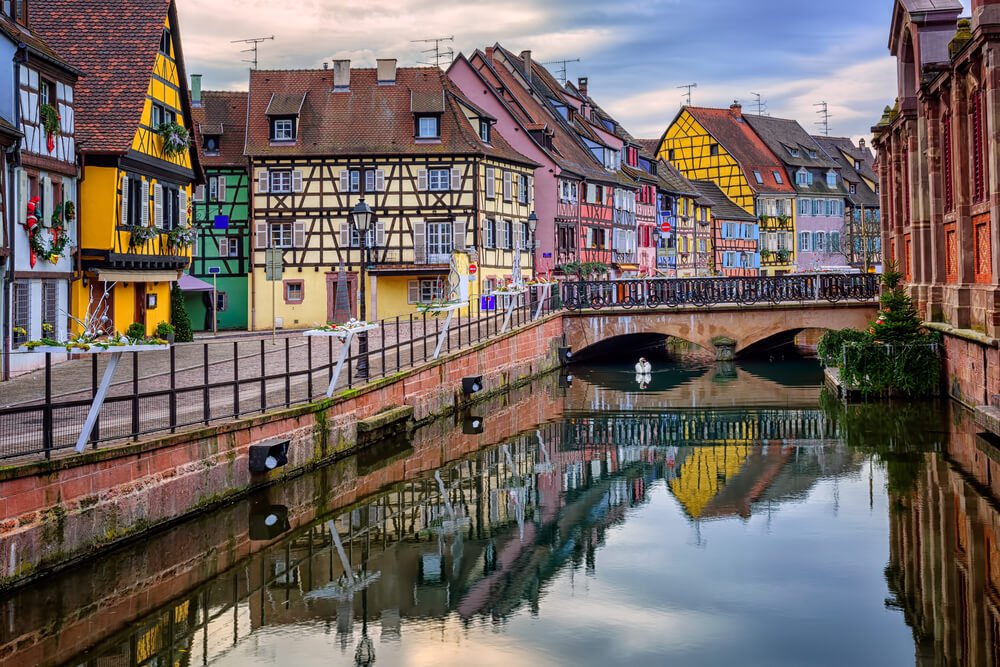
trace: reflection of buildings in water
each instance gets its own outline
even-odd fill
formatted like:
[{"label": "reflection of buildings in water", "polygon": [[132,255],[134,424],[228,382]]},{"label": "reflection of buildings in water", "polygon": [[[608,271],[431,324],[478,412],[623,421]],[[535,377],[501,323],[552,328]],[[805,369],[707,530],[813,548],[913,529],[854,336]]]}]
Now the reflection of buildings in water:
[{"label": "reflection of buildings in water", "polygon": [[[686,438],[742,451],[743,465],[727,472],[733,490],[741,472],[757,470],[747,463],[794,460],[796,450],[776,445],[765,451],[747,442],[754,438],[783,438],[789,442],[821,441],[832,436],[831,428],[810,411],[790,411],[784,418],[774,410],[740,413],[714,410],[662,415],[577,416],[478,453],[433,475],[395,484],[382,493],[328,521],[299,530],[247,560],[244,565],[214,579],[125,636],[109,641],[96,655],[136,655],[131,647],[144,646],[143,656],[174,664],[203,664],[235,650],[248,635],[265,626],[335,620],[340,647],[346,652],[358,642],[359,626],[379,628],[370,634],[381,642],[400,639],[404,619],[489,616],[501,620],[525,604],[537,610],[546,583],[567,566],[593,571],[607,528],[625,520],[627,509],[644,501],[652,484],[662,478],[673,484],[701,466],[702,448],[685,446]],[[334,595],[329,592],[344,592],[348,574],[381,573],[357,595]],[[743,506],[718,494],[719,513],[732,502],[738,514]],[[756,473],[748,475],[749,497],[755,497],[754,483]],[[334,538],[343,541],[341,557]],[[168,626],[151,633],[161,622]]]},{"label": "reflection of buildings in water", "polygon": [[918,666],[968,667],[1000,665],[1000,512],[997,499],[1000,491],[1000,458],[994,445],[958,435],[949,446],[950,461],[933,454],[925,454],[912,491],[892,497],[890,516],[890,560],[885,576],[895,599],[887,600],[886,605],[901,608],[915,638]]}]

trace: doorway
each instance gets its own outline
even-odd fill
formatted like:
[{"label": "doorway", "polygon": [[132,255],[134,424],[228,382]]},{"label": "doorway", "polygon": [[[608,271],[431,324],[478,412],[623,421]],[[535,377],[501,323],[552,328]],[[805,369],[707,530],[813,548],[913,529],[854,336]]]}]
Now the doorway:
[{"label": "doorway", "polygon": [[345,274],[347,286],[346,296],[342,293],[338,295],[339,272],[328,272],[326,276],[327,298],[327,322],[340,323],[347,319],[357,317],[357,301],[358,273],[350,272]]},{"label": "doorway", "polygon": [[134,322],[141,323],[145,328],[146,324],[147,296],[145,283],[136,283],[134,289],[135,306],[134,311],[135,317]]}]

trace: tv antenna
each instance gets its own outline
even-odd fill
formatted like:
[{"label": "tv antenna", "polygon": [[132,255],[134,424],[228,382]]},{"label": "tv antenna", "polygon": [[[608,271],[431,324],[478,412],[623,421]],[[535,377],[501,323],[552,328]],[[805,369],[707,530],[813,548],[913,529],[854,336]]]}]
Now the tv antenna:
[{"label": "tv antenna", "polygon": [[552,61],[541,63],[543,65],[558,65],[557,73],[557,77],[564,86],[567,82],[567,64],[581,62],[579,58],[574,59],[568,59]]},{"label": "tv antenna", "polygon": [[690,84],[683,85],[676,87],[679,89],[686,89],[686,106],[692,106],[692,89],[697,87],[697,83],[692,83]]},{"label": "tv antenna", "polygon": [[829,136],[830,130],[830,124],[829,122],[833,115],[829,113],[827,102],[823,101],[812,106],[820,108],[816,113],[820,116],[820,120],[814,123],[814,124],[819,126],[824,136]]},{"label": "tv antenna", "polygon": [[252,59],[243,59],[242,62],[250,63],[252,65],[252,69],[256,70],[258,67],[258,48],[260,43],[265,41],[274,40],[275,38],[273,35],[268,37],[253,38],[238,40],[232,40],[231,43],[235,43],[250,44],[249,48],[241,50],[241,53],[252,53]]},{"label": "tv antenna", "polygon": [[433,47],[423,50],[422,53],[427,54],[432,58],[434,62],[420,62],[419,64],[433,66],[440,68],[442,60],[446,59],[450,65],[454,58],[454,50],[450,47],[444,48],[440,47],[443,42],[454,42],[454,35],[448,37],[411,40],[411,43],[434,43]]},{"label": "tv antenna", "polygon": [[765,116],[770,114],[767,111],[767,105],[766,101],[762,99],[762,94],[755,92],[750,92],[755,98],[755,104],[757,108],[757,116]]}]

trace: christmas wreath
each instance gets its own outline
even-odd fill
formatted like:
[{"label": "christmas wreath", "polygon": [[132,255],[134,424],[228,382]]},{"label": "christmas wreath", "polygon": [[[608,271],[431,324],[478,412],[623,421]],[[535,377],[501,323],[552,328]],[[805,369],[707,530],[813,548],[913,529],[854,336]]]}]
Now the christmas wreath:
[{"label": "christmas wreath", "polygon": [[52,264],[56,264],[62,255],[69,240],[64,228],[65,223],[63,215],[64,205],[60,204],[56,206],[51,217],[50,235],[51,239],[47,245],[40,235],[41,229],[38,218],[41,213],[40,208],[40,197],[36,196],[29,200],[27,207],[27,214],[24,227],[28,237],[30,250],[29,261],[32,268],[36,265],[37,258],[41,257]]},{"label": "christmas wreath", "polygon": [[40,115],[45,132],[47,136],[47,148],[50,153],[54,150],[55,144],[55,138],[60,132],[61,117],[56,108],[48,104],[42,104],[40,107]]}]

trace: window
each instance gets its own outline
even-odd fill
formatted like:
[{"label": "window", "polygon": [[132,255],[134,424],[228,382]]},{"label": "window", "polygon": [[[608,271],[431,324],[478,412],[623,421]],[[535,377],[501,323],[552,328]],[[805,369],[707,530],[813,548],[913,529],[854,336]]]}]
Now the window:
[{"label": "window", "polygon": [[288,170],[275,170],[269,172],[269,189],[271,193],[278,194],[286,194],[292,192],[292,172]]},{"label": "window", "polygon": [[491,140],[491,125],[488,121],[480,120],[479,129],[479,133],[481,140],[485,143],[489,144]]},{"label": "window", "polygon": [[51,81],[44,79],[40,79],[39,84],[39,104],[54,106],[56,105],[55,85]]},{"label": "window", "polygon": [[586,201],[592,203],[603,204],[603,189],[601,185],[589,183],[587,185],[587,194]]},{"label": "window", "polygon": [[208,177],[208,193],[209,201],[214,202],[218,201],[218,182],[215,177]]},{"label": "window", "polygon": [[203,135],[203,150],[208,155],[217,155],[220,150],[220,139],[218,135]]},{"label": "window", "polygon": [[668,161],[672,162],[675,160],[676,154],[675,149],[669,149],[668,154]]},{"label": "window", "polygon": [[31,335],[30,301],[30,283],[22,280],[14,282],[13,289],[13,300],[12,323],[14,328],[24,329],[26,334],[16,333],[13,334],[13,343],[18,344],[23,343],[30,339]]},{"label": "window", "polygon": [[161,201],[162,209],[159,227],[165,231],[169,231],[177,227],[180,223],[181,218],[180,203],[180,191],[175,187],[162,186],[161,191],[162,203]]},{"label": "window", "polygon": [[451,222],[427,223],[427,248],[428,260],[432,263],[442,263],[450,261],[453,245],[453,227]]},{"label": "window", "polygon": [[829,237],[829,251],[833,253],[840,253],[840,232],[830,232]]},{"label": "window", "polygon": [[826,180],[828,188],[836,188],[837,184],[837,177],[836,172],[830,171],[826,174]]},{"label": "window", "polygon": [[714,157],[719,155],[719,145],[715,143],[711,143],[710,146],[709,153],[710,151],[710,156]]},{"label": "window", "polygon": [[218,239],[219,252],[219,256],[224,258],[229,257],[238,257],[240,253],[240,239],[237,237],[229,237],[225,236]]},{"label": "window", "polygon": [[807,150],[807,153],[810,159],[815,159],[818,157],[817,152],[812,150]]},{"label": "window", "polygon": [[789,147],[787,149],[789,153],[792,157],[800,157],[800,152],[798,149]]},{"label": "window", "polygon": [[850,183],[849,187],[849,191],[852,195],[857,193],[857,184],[854,183]]},{"label": "window", "polygon": [[438,116],[417,116],[417,138],[440,138],[439,121]]},{"label": "window", "polygon": [[293,248],[293,227],[292,223],[272,223],[270,226],[270,247],[281,249]]},{"label": "window", "polygon": [[165,114],[165,109],[162,105],[154,103],[151,108],[151,124],[154,129],[158,127],[165,122],[166,112]]},{"label": "window", "polygon": [[160,52],[169,56],[171,55],[171,34],[168,29],[164,28],[161,35],[161,39],[159,48]]},{"label": "window", "polygon": [[755,179],[758,184],[763,184],[763,180],[762,176],[760,172],[755,170],[753,173]]},{"label": "window", "polygon": [[796,174],[796,185],[804,186],[808,184],[808,178],[809,174],[804,170],[799,170]]},{"label": "window", "polygon": [[[365,170],[365,192],[367,193],[384,191],[385,187],[385,179],[384,170],[376,169]],[[351,175],[351,185],[354,185],[355,176]]]},{"label": "window", "polygon": [[[58,283],[54,281],[42,281],[42,334],[54,339],[61,328],[59,326],[59,313]],[[47,333],[45,325],[51,326],[51,333]]]},{"label": "window", "polygon": [[430,169],[428,172],[428,189],[432,191],[445,191],[449,190],[450,182],[450,173],[448,169]]},{"label": "window", "polygon": [[304,282],[300,280],[288,280],[284,282],[284,300],[286,304],[301,304],[304,299]]},{"label": "window", "polygon": [[276,118],[272,120],[272,132],[271,141],[295,141],[295,121],[291,118]]},{"label": "window", "polygon": [[228,296],[227,292],[221,291],[216,291],[216,311],[221,312],[225,312],[228,308]]},{"label": "window", "polygon": [[798,211],[799,215],[809,215],[811,212],[811,203],[809,199],[799,199]]},{"label": "window", "polygon": [[487,248],[496,248],[496,221],[491,219],[484,220],[484,246]]},{"label": "window", "polygon": [[408,304],[429,303],[443,297],[443,285],[441,281],[437,279],[421,279],[408,281]]},{"label": "window", "polygon": [[528,177],[524,174],[518,174],[518,200],[520,204],[528,204],[528,194],[529,190],[528,183]]},{"label": "window", "polygon": [[783,184],[783,180],[781,174],[777,171],[773,171],[773,176],[777,184]]}]

